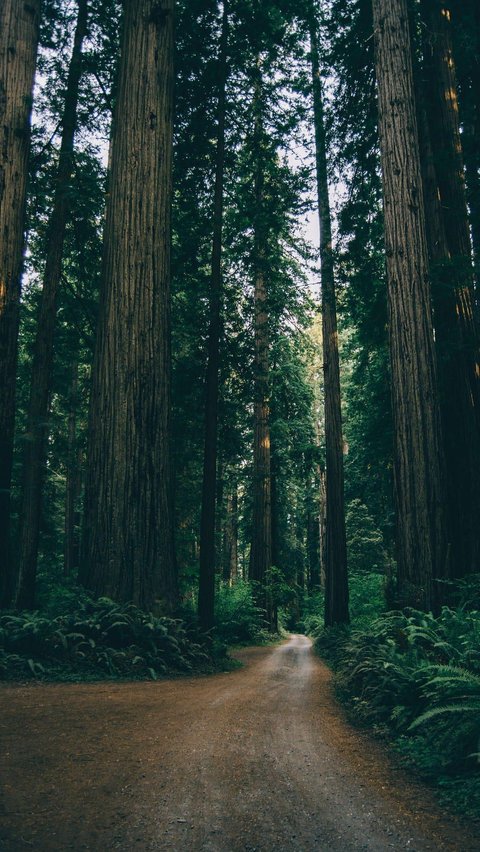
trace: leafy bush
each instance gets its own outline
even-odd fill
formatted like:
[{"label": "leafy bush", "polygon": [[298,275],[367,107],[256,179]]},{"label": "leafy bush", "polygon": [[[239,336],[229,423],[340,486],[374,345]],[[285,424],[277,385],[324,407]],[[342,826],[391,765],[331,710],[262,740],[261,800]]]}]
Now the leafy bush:
[{"label": "leafy bush", "polygon": [[250,584],[243,581],[238,581],[231,587],[225,584],[221,584],[216,601],[216,624],[215,635],[228,644],[248,644],[264,640],[266,636],[263,623],[262,611],[255,606]]},{"label": "leafy bush", "polygon": [[118,604],[104,597],[95,602],[83,596],[75,611],[52,617],[39,613],[6,613],[0,616],[0,679],[24,679],[30,677],[39,677],[69,680],[100,678],[156,678],[167,673],[213,670],[217,666],[212,652],[194,626],[177,619],[151,616],[130,604]]},{"label": "leafy bush", "polygon": [[303,632],[312,637],[318,636],[323,629],[324,619],[324,595],[323,591],[318,591],[304,596],[302,609],[303,613],[302,622],[297,626],[298,632]]},{"label": "leafy bush", "polygon": [[[349,576],[349,593],[350,599],[349,606],[352,623],[356,628],[369,625],[385,609],[384,582],[383,575],[375,573],[356,573]],[[327,644],[330,649],[328,653],[329,658],[338,656],[338,642],[342,642],[348,632],[345,628],[337,629],[332,632],[324,630],[324,591],[305,596],[303,604],[303,620],[299,627],[308,635],[320,641],[323,655],[326,654]]]},{"label": "leafy bush", "polygon": [[371,572],[372,573],[363,573],[352,574],[349,580],[349,605],[352,624],[357,628],[366,627],[385,610],[385,578],[383,574]]}]

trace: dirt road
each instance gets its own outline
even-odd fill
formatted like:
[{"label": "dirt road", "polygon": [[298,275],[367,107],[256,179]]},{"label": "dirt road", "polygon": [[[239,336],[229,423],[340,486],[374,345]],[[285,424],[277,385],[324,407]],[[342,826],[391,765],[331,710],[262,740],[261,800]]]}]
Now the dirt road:
[{"label": "dirt road", "polygon": [[246,667],[228,674],[155,683],[59,685],[0,688],[1,779],[3,788],[0,809],[0,848],[6,852],[34,849],[42,852],[76,850],[176,850],[183,852],[307,852],[318,850],[337,852],[403,850],[478,850],[479,844],[472,831],[455,820],[443,817],[422,788],[411,784],[368,737],[348,727],[332,695],[329,671],[312,656],[310,642],[304,637],[295,637],[278,648],[247,649],[241,655]]}]

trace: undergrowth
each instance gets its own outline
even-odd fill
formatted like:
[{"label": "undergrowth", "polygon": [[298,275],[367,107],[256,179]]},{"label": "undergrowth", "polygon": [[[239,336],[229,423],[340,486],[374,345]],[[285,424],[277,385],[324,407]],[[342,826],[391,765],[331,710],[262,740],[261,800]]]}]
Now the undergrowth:
[{"label": "undergrowth", "polygon": [[215,607],[215,620],[216,624],[213,634],[219,641],[231,645],[238,645],[261,644],[271,640],[271,634],[263,627],[262,612],[254,603],[251,585],[244,581],[239,580],[232,586],[222,583],[217,592]]},{"label": "undergrowth", "polygon": [[205,640],[194,625],[179,619],[152,616],[129,604],[118,604],[106,598],[94,601],[82,594],[75,607],[73,599],[60,615],[49,612],[8,612],[0,615],[0,680],[23,680],[31,678],[69,681],[103,679],[155,679],[168,674],[213,671],[226,665],[225,647],[220,644]]},{"label": "undergrowth", "polygon": [[[350,627],[316,631],[316,649],[335,668],[338,693],[354,720],[393,740],[396,748],[407,762],[415,766],[426,779],[437,786],[443,799],[470,816],[480,817],[480,611],[466,607],[466,599],[475,600],[464,582],[457,608],[444,607],[439,617],[412,609],[401,612],[386,612],[376,616],[372,606],[369,619],[364,616]],[[478,577],[472,583],[477,587]]]}]

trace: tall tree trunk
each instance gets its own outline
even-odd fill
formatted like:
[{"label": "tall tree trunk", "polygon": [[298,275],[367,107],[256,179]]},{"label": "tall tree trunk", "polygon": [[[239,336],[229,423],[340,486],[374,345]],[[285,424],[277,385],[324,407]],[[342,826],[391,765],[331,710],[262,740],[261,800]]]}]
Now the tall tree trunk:
[{"label": "tall tree trunk", "polygon": [[147,610],[172,609],[177,602],[177,584],[174,551],[170,432],[170,217],[172,186],[173,28],[173,0],[125,0],[118,96],[112,134],[110,188],[106,216],[99,325],[93,369],[81,571],[81,581],[96,594],[107,595],[119,601],[130,601]]},{"label": "tall tree trunk", "polygon": [[387,266],[394,436],[394,476],[397,519],[397,548],[399,595],[402,602],[429,610],[436,605],[439,594],[433,580],[445,577],[447,568],[447,537],[446,530],[443,451],[437,390],[436,364],[430,298],[430,277],[423,202],[410,40],[406,0],[373,0],[377,84],[379,101],[379,125],[384,197],[385,234]]},{"label": "tall tree trunk", "polygon": [[227,500],[225,527],[224,569],[223,574],[224,581],[229,583],[230,586],[234,585],[238,576],[238,485],[235,479],[231,485]]},{"label": "tall tree trunk", "polygon": [[65,499],[64,538],[64,576],[73,577],[78,564],[79,546],[76,532],[77,510],[77,502],[79,495],[80,463],[77,435],[78,378],[78,362],[76,359],[72,366],[69,404],[67,457]]},{"label": "tall tree trunk", "polygon": [[10,498],[15,410],[15,387],[17,359],[21,268],[24,239],[25,202],[30,140],[30,122],[40,14],[40,0],[30,0],[29,4],[21,0],[2,0],[0,7],[0,400],[0,606],[6,606],[10,603],[14,589],[14,574],[10,551]]},{"label": "tall tree trunk", "polygon": [[48,407],[51,385],[57,295],[61,277],[64,241],[71,200],[71,181],[74,165],[74,137],[77,124],[77,110],[79,87],[82,70],[82,46],[87,30],[88,9],[86,0],[79,0],[76,29],[68,76],[62,123],[62,135],[53,209],[49,224],[46,251],[46,264],[34,347],[24,455],[20,536],[19,573],[16,601],[17,608],[33,608],[35,601],[35,592],[41,513],[43,476],[48,428]]},{"label": "tall tree trunk", "polygon": [[318,591],[320,587],[320,552],[319,529],[319,514],[315,511],[316,505],[312,499],[307,512],[307,544],[308,566],[308,590],[311,592]]},{"label": "tall tree trunk", "polygon": [[325,470],[321,467],[319,468],[320,496],[319,523],[319,546],[320,568],[320,587],[325,590],[326,582],[326,561],[325,557],[326,543],[326,477]]},{"label": "tall tree trunk", "polygon": [[422,0],[421,6],[425,25],[424,49],[427,89],[426,106],[431,137],[440,205],[449,257],[451,282],[446,297],[450,314],[457,317],[456,325],[449,317],[451,326],[458,327],[462,338],[461,344],[464,351],[473,402],[477,412],[477,420],[480,429],[480,361],[478,331],[475,326],[473,312],[473,275],[472,252],[466,194],[462,144],[460,132],[456,73],[452,42],[450,3],[445,0]]},{"label": "tall tree trunk", "polygon": [[[448,511],[451,537],[451,569],[453,576],[460,577],[477,569],[480,557],[480,458],[479,427],[472,386],[476,381],[474,374],[474,346],[473,295],[471,263],[468,258],[470,284],[464,281],[467,258],[462,259],[460,269],[452,255],[447,234],[449,212],[444,210],[437,174],[453,164],[453,156],[443,162],[444,148],[435,159],[431,141],[436,138],[435,125],[429,124],[426,113],[426,101],[419,89],[418,106],[423,186],[426,216],[426,230],[431,267],[436,349],[439,366],[439,387],[446,462]],[[430,116],[435,115],[431,93],[428,99]],[[468,305],[469,319],[462,313]],[[460,144],[457,124],[456,144]],[[466,203],[462,214],[467,217]]]},{"label": "tall tree trunk", "polygon": [[349,623],[348,600],[348,585],[344,496],[344,476],[340,381],[336,304],[330,209],[328,190],[327,165],[322,92],[316,30],[312,23],[311,32],[311,54],[313,86],[317,184],[320,231],[321,282],[322,294],[322,327],[324,375],[326,468],[325,609],[325,626],[331,626],[338,623]]},{"label": "tall tree trunk", "polygon": [[272,556],[271,485],[269,375],[269,341],[265,245],[264,200],[264,180],[262,84],[261,64],[258,57],[257,62],[253,109],[254,113],[254,136],[253,145],[255,161],[255,186],[256,214],[254,224],[254,249],[253,253],[254,273],[254,435],[253,458],[253,500],[252,539],[250,557],[250,580],[253,584],[256,603],[263,612],[268,623],[272,624],[272,610],[268,587]]},{"label": "tall tree trunk", "polygon": [[215,575],[215,529],[218,408],[220,356],[220,341],[222,329],[222,248],[223,197],[225,147],[225,123],[228,26],[228,3],[224,0],[221,38],[219,56],[219,75],[216,168],[215,172],[210,304],[210,320],[205,388],[205,435],[200,534],[200,563],[198,613],[201,627],[208,631],[214,623]]},{"label": "tall tree trunk", "polygon": [[277,453],[271,436],[271,462],[270,467],[271,473],[270,477],[271,495],[271,561],[273,566],[280,567],[281,561],[281,546],[280,523],[279,511],[280,505],[278,483],[278,477],[279,469]]}]

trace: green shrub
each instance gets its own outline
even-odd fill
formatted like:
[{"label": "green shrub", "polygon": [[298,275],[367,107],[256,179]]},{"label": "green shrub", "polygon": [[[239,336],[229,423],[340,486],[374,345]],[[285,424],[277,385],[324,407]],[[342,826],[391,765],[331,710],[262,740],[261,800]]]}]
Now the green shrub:
[{"label": "green shrub", "polygon": [[465,799],[462,778],[471,793],[469,813],[473,813],[473,802],[480,802],[480,612],[445,607],[439,617],[411,609],[404,612],[388,612],[372,620],[368,627],[323,631],[316,640],[319,651],[336,667],[336,681],[341,696],[355,719],[393,737],[399,750],[427,776],[439,784],[447,797],[456,804]]},{"label": "green shrub", "polygon": [[194,626],[177,619],[163,617],[159,618],[144,612],[130,604],[119,604],[105,598],[94,601],[83,595],[76,610],[52,617],[41,613],[6,613],[0,616],[0,679],[11,679],[39,677],[67,680],[102,678],[156,678],[167,673],[212,670],[217,664],[212,652]]},{"label": "green shrub", "polygon": [[215,613],[216,621],[215,636],[228,644],[248,644],[264,640],[267,633],[264,628],[262,611],[255,606],[250,584],[243,581],[238,581],[231,587],[226,584],[221,584],[217,597]]}]

